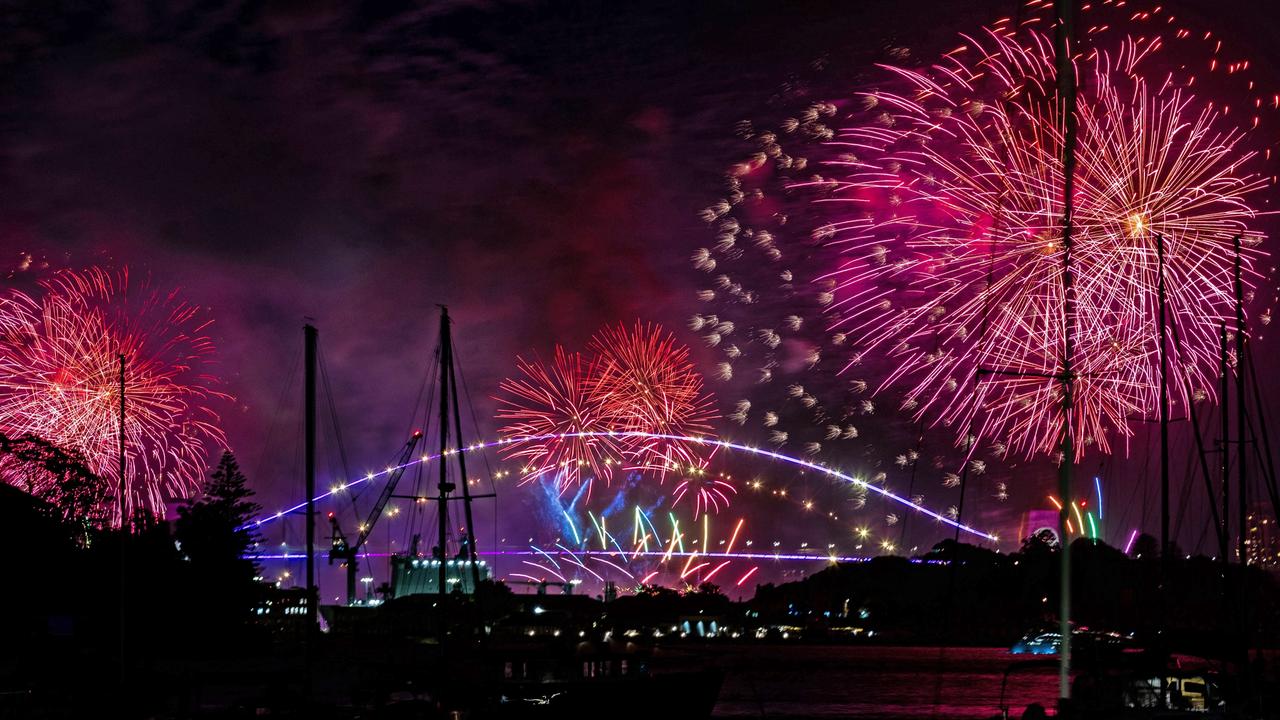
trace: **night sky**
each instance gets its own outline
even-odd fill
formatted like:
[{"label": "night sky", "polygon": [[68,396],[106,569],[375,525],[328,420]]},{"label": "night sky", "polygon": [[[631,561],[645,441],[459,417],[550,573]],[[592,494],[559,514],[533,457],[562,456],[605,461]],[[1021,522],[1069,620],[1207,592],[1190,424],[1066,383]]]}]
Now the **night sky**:
[{"label": "night sky", "polygon": [[[317,324],[348,454],[355,469],[381,467],[400,445],[436,340],[437,303],[447,303],[456,322],[460,358],[484,434],[492,434],[492,393],[519,353],[549,355],[556,342],[579,348],[602,324],[639,319],[661,322],[688,342],[704,367],[712,356],[685,327],[700,278],[689,268],[689,254],[708,239],[697,211],[718,197],[722,172],[742,151],[731,133],[735,122],[767,115],[779,92],[821,60],[855,84],[879,50],[892,42],[935,53],[955,36],[1015,10],[1014,0],[917,3],[875,2],[436,3],[250,2],[19,2],[0,12],[0,260],[16,269],[27,254],[37,258],[31,270],[10,276],[18,284],[48,266],[126,265],[210,308],[226,387],[238,400],[222,409],[230,441],[268,510],[300,495],[297,367],[305,318]],[[1278,39],[1264,3],[1232,3],[1233,17],[1210,14],[1222,4],[1196,2],[1185,11],[1233,35],[1269,73]],[[981,517],[1009,526],[1021,509],[1044,505],[1038,484]],[[335,453],[327,446],[321,471],[333,471]],[[1047,469],[1028,480],[1044,486]]]}]

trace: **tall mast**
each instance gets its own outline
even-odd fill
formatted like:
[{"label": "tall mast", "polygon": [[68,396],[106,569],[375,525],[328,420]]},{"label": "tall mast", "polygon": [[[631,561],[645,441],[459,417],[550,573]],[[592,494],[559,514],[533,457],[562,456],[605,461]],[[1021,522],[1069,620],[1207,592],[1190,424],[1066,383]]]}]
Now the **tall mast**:
[{"label": "tall mast", "polygon": [[1062,243],[1063,337],[1060,381],[1062,385],[1063,434],[1061,448],[1063,454],[1059,473],[1059,492],[1062,502],[1059,521],[1060,545],[1060,586],[1059,627],[1061,639],[1059,658],[1059,699],[1068,702],[1071,694],[1070,679],[1071,635],[1070,615],[1071,601],[1071,577],[1070,544],[1067,533],[1072,496],[1072,468],[1074,461],[1073,432],[1074,379],[1073,372],[1074,330],[1074,300],[1073,273],[1071,264],[1076,122],[1075,116],[1076,84],[1075,70],[1070,53],[1070,40],[1073,34],[1074,0],[1055,0],[1057,19],[1055,30],[1056,69],[1063,124],[1062,170],[1063,174],[1063,192]]},{"label": "tall mast", "polygon": [[1253,439],[1246,437],[1248,427],[1244,369],[1245,355],[1245,322],[1243,302],[1244,298],[1241,265],[1241,237],[1237,235],[1233,238],[1234,260],[1234,279],[1236,326],[1236,363],[1235,367],[1237,412],[1237,492],[1238,514],[1238,548],[1240,568],[1240,609],[1242,677],[1246,695],[1250,692],[1252,685],[1249,666],[1250,658],[1250,638],[1248,562],[1248,502],[1246,446]]},{"label": "tall mast", "polygon": [[1235,330],[1236,365],[1237,437],[1237,495],[1239,532],[1238,543],[1239,561],[1241,565],[1247,564],[1247,464],[1245,460],[1246,429],[1247,425],[1243,366],[1245,341],[1245,322],[1243,304],[1243,287],[1241,269],[1241,239],[1238,234],[1234,239],[1234,282],[1236,319]]},{"label": "tall mast", "polygon": [[1222,525],[1220,529],[1220,545],[1222,552],[1222,561],[1224,565],[1229,564],[1230,516],[1229,494],[1230,476],[1230,444],[1228,407],[1229,399],[1229,375],[1227,326],[1223,321],[1220,325],[1220,426],[1222,502]]},{"label": "tall mast", "polygon": [[438,594],[443,596],[446,592],[447,534],[448,513],[447,509],[448,493],[455,488],[447,479],[447,449],[449,430],[450,369],[452,364],[452,354],[447,307],[441,305],[440,345],[441,349],[440,362],[441,399],[439,420],[440,442],[440,472],[438,506]]},{"label": "tall mast", "polygon": [[126,355],[120,352],[119,357],[119,416],[118,439],[118,467],[119,477],[118,504],[120,519],[120,571],[119,602],[119,635],[118,639],[120,668],[120,686],[123,691],[127,678],[126,654],[128,633],[127,626],[128,562],[128,545],[125,541],[125,537],[129,532],[125,516],[126,471],[125,456],[125,387]]},{"label": "tall mast", "polygon": [[125,445],[126,395],[126,354],[120,353],[118,357],[119,361],[119,411],[118,440],[118,507],[121,531],[128,533],[126,513],[126,494],[127,490],[126,479]]},{"label": "tall mast", "polygon": [[315,469],[317,424],[316,419],[316,378],[318,333],[316,328],[308,324],[304,326],[304,380],[305,456],[304,460],[306,500],[306,546],[307,630],[309,635],[317,626],[318,594],[315,581]]},{"label": "tall mast", "polygon": [[1169,466],[1169,403],[1167,382],[1168,368],[1165,263],[1165,244],[1163,235],[1156,233],[1158,270],[1157,288],[1158,292],[1158,332],[1160,372],[1159,378],[1160,466],[1161,492],[1161,568],[1160,591],[1160,612],[1161,632],[1167,636],[1167,599],[1171,562]]}]

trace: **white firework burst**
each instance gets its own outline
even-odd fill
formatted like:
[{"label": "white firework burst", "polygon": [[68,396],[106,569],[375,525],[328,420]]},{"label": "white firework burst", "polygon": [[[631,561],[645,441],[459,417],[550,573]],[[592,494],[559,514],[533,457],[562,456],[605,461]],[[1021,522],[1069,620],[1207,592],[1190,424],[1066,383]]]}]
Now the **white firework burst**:
[{"label": "white firework burst", "polygon": [[727,362],[719,362],[716,367],[715,377],[720,380],[725,381],[731,380],[733,376],[733,368],[731,364]]}]

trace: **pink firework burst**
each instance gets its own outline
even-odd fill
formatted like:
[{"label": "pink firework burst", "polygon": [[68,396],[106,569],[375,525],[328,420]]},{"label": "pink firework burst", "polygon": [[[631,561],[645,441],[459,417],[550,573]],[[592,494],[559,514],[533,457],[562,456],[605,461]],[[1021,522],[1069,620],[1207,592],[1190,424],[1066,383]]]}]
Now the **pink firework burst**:
[{"label": "pink firework burst", "polygon": [[731,502],[731,496],[737,493],[736,487],[722,474],[715,474],[708,472],[706,462],[684,469],[680,482],[676,485],[673,501],[674,506],[686,501],[692,504],[694,521],[701,515],[707,513],[717,513],[723,508],[727,508]]},{"label": "pink firework burst", "polygon": [[[893,366],[879,387],[896,386],[914,415],[994,439],[1025,456],[1054,450],[1064,428],[1059,375],[1063,354],[1061,111],[1056,94],[1052,34],[993,27],[923,71],[889,67],[907,89],[864,93],[860,99],[865,121],[834,133],[824,176],[793,184],[820,193],[818,239],[838,252],[838,265],[818,281],[828,287],[829,328],[851,340],[846,370],[873,357]],[[1145,71],[1164,40],[1150,36],[1105,49],[1089,48],[1075,59],[1080,77],[1072,265],[1075,278],[1075,411],[1071,425],[1079,455],[1092,446],[1109,452],[1109,435],[1129,436],[1131,419],[1156,407],[1158,381],[1156,303],[1158,242],[1164,243],[1169,318],[1181,338],[1173,353],[1173,403],[1185,406],[1194,391],[1212,392],[1220,322],[1235,313],[1232,279],[1236,237],[1241,239],[1245,282],[1256,283],[1261,236],[1250,201],[1266,180],[1247,169],[1256,156],[1222,108],[1193,95],[1192,80]]]},{"label": "pink firework burst", "polygon": [[629,468],[664,472],[682,465],[696,465],[703,454],[695,444],[662,436],[712,436],[712,422],[717,416],[712,399],[703,389],[703,379],[690,361],[688,348],[677,342],[674,336],[656,325],[636,323],[631,329],[621,325],[605,328],[589,343],[597,362],[593,383],[594,390],[608,405],[616,430],[649,434],[628,439]]},{"label": "pink firework burst", "polygon": [[522,474],[525,482],[553,473],[561,490],[598,480],[608,484],[616,471],[655,472],[661,480],[667,472],[704,463],[709,455],[699,443],[684,438],[711,437],[711,421],[716,417],[712,398],[702,390],[702,380],[689,359],[688,349],[658,326],[637,324],[633,330],[620,326],[602,331],[591,340],[589,357],[557,348],[553,364],[517,359],[518,376],[503,381],[499,387],[499,419],[506,422],[500,430],[505,455],[525,463]]},{"label": "pink firework burst", "polygon": [[[226,445],[212,401],[229,399],[211,372],[213,345],[205,333],[211,322],[200,308],[182,300],[177,291],[162,292],[130,276],[126,268],[117,273],[95,268],[80,272],[61,272],[40,283],[42,293],[37,298],[13,290],[0,298],[0,431],[11,436],[30,434],[85,457],[93,471],[103,478],[117,479],[121,356],[125,375],[125,514],[144,509],[163,516],[166,502],[193,495],[205,473],[210,452]],[[118,525],[119,515],[115,500],[101,512]]]},{"label": "pink firework burst", "polygon": [[562,490],[595,479],[607,484],[624,457],[624,445],[615,438],[605,435],[583,437],[575,434],[606,432],[617,429],[611,407],[597,390],[592,378],[593,365],[579,354],[556,347],[553,363],[517,359],[518,377],[505,379],[500,385],[498,418],[507,422],[500,430],[501,437],[512,441],[504,446],[504,454],[525,464],[522,473],[523,480],[528,481],[552,473]]}]

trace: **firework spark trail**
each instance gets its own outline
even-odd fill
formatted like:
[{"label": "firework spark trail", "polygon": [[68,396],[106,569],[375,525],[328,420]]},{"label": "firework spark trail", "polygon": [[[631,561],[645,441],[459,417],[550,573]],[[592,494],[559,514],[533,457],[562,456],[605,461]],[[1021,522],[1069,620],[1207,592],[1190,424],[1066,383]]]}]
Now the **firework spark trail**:
[{"label": "firework spark trail", "polygon": [[[554,471],[562,493],[570,488],[598,480],[608,485],[616,470],[652,472],[662,481],[666,474],[688,468],[692,473],[710,458],[681,437],[707,435],[716,416],[710,396],[703,392],[701,378],[689,359],[688,350],[658,326],[636,324],[631,330],[622,325],[599,332],[590,342],[591,358],[557,347],[552,364],[518,359],[519,377],[504,380],[499,387],[499,419],[507,421],[499,434],[520,440],[504,448],[504,456],[525,462],[521,477],[527,482]],[[717,497],[716,509],[729,501],[723,490]]]},{"label": "firework spark trail", "polygon": [[[716,417],[711,397],[703,392],[703,380],[690,361],[688,348],[677,343],[674,336],[657,326],[637,323],[631,330],[622,325],[604,329],[593,338],[589,346],[599,363],[591,380],[595,391],[611,409],[612,429],[678,436],[712,434],[711,423]],[[681,466],[697,466],[703,459],[688,443],[647,438],[635,440],[628,449],[629,468],[643,470],[656,470],[661,474]]]},{"label": "firework spark trail", "polygon": [[687,498],[692,503],[694,512],[693,516],[695,520],[708,513],[718,513],[720,509],[730,504],[730,495],[736,494],[736,488],[721,475],[709,475],[704,462],[701,466],[689,468],[682,479],[676,486],[672,504],[678,505]]},{"label": "firework spark trail", "polygon": [[[126,516],[142,508],[163,516],[166,502],[191,496],[206,473],[210,451],[226,444],[210,401],[228,399],[211,373],[213,345],[205,334],[210,323],[200,308],[183,301],[176,292],[160,292],[129,276],[128,269],[115,273],[96,268],[80,272],[61,272],[40,283],[42,294],[37,298],[13,290],[0,298],[0,429],[9,434],[30,433],[86,456],[94,473],[107,480],[118,477],[119,389],[120,354],[126,359],[126,472],[129,481],[125,501]],[[117,525],[121,521],[114,504],[99,511]]]},{"label": "firework spark trail", "polygon": [[[694,254],[694,267],[711,277],[698,299],[713,304],[689,322],[724,354],[726,380],[747,375],[739,365],[752,362],[759,383],[735,404],[731,419],[741,425],[761,420],[778,446],[794,443],[816,457],[839,447],[851,415],[874,413],[875,403],[851,396],[870,391],[927,424],[946,428],[958,445],[969,432],[992,442],[995,457],[1050,453],[1061,439],[1060,385],[1062,282],[1060,132],[1049,2],[1030,1],[1021,24],[1003,18],[931,63],[900,64],[910,51],[895,48],[880,86],[831,103],[817,101],[770,132],[742,122],[738,130],[757,150],[728,172],[728,194],[701,214],[717,241]],[[1165,8],[1137,12],[1105,0],[1097,4],[1074,58],[1081,85],[1072,266],[1076,276],[1076,452],[1111,451],[1113,441],[1129,442],[1131,421],[1155,406],[1157,389],[1155,300],[1157,234],[1164,238],[1170,317],[1182,334],[1173,403],[1185,406],[1193,396],[1213,397],[1218,320],[1232,316],[1233,237],[1242,236],[1245,283],[1256,288],[1264,274],[1258,191],[1276,179],[1266,165],[1272,150],[1256,151],[1261,110],[1280,107],[1242,75],[1249,62],[1220,58],[1222,41],[1186,28]],[[727,344],[714,329],[738,319],[737,341]],[[1219,82],[1195,83],[1207,66]],[[769,387],[786,387],[785,398],[769,397]]]},{"label": "firework spark trail", "polygon": [[[855,338],[854,356],[883,355],[901,363],[880,387],[902,380],[916,415],[961,428],[973,422],[982,436],[1008,438],[1013,449],[1027,455],[1052,451],[1062,435],[1060,384],[1053,378],[1061,358],[1061,246],[1057,243],[1061,180],[1058,106],[1042,90],[1053,85],[1054,65],[1047,38],[1035,33],[1023,44],[992,30],[983,39],[969,38],[973,52],[952,54],[933,74],[896,70],[914,88],[909,96],[874,93],[876,108],[893,116],[891,127],[854,127],[838,134],[836,142],[860,148],[858,162],[832,161],[831,167],[848,171],[818,202],[832,203],[842,218],[825,227],[825,241],[838,248],[845,264],[824,278],[836,281],[831,327]],[[1155,40],[1126,42],[1115,56],[1093,53],[1091,90],[1079,105],[1078,199],[1074,218],[1079,372],[1075,429],[1079,454],[1094,442],[1106,453],[1109,434],[1129,435],[1129,418],[1153,406],[1158,385],[1153,315],[1156,275],[1156,233],[1165,237],[1171,314],[1184,330],[1191,387],[1212,387],[1206,375],[1215,360],[1217,320],[1230,312],[1232,245],[1237,234],[1254,246],[1261,238],[1245,224],[1255,216],[1246,199],[1265,182],[1240,170],[1254,154],[1241,148],[1242,131],[1219,129],[1215,113],[1169,82],[1151,88],[1137,68]],[[893,194],[892,211],[852,215],[844,206],[871,206],[861,194],[869,187]],[[967,113],[977,95],[1005,98]],[[908,288],[886,303],[885,288]],[[1002,371],[976,380],[981,368]]]},{"label": "firework spark trail", "polygon": [[552,364],[517,359],[517,369],[524,377],[506,379],[499,385],[501,396],[498,417],[509,422],[503,428],[503,434],[515,437],[536,437],[553,438],[547,441],[514,443],[506,447],[506,456],[526,463],[521,475],[526,481],[554,472],[562,491],[586,481],[599,480],[607,484],[612,476],[615,464],[623,455],[623,445],[606,432],[616,428],[610,415],[611,409],[592,385],[590,364],[579,353],[570,353],[557,346]]}]

